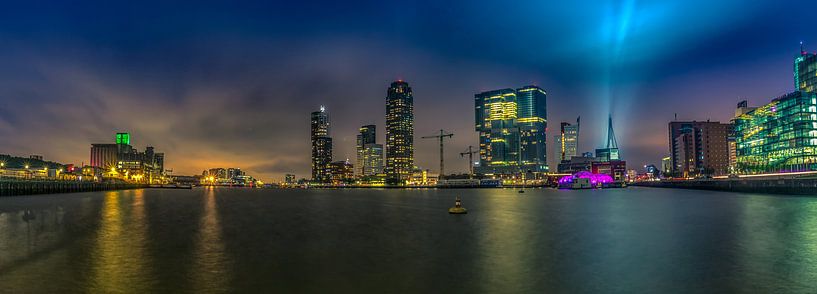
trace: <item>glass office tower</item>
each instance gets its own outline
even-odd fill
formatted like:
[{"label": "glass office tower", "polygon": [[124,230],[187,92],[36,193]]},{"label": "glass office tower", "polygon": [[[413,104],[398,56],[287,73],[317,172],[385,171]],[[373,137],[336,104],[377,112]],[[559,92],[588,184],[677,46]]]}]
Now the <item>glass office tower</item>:
[{"label": "glass office tower", "polygon": [[548,171],[546,152],[546,92],[537,86],[528,86],[517,89],[502,89],[475,94],[475,130],[479,132],[480,148],[480,161],[475,170],[477,173],[502,175],[515,174],[522,172],[544,172]]},{"label": "glass office tower", "polygon": [[358,176],[363,176],[364,164],[364,149],[367,144],[372,144],[376,143],[376,125],[366,125],[359,128],[359,133],[356,139],[356,157],[355,174]]},{"label": "glass office tower", "polygon": [[795,91],[815,92],[817,89],[817,54],[807,52],[803,49],[801,43],[801,50],[800,55],[795,58],[794,67]]},{"label": "glass office tower", "polygon": [[736,168],[739,173],[746,173],[750,174],[759,173],[817,170],[817,93],[803,91],[796,91],[776,98],[770,103],[747,112],[735,118]]}]

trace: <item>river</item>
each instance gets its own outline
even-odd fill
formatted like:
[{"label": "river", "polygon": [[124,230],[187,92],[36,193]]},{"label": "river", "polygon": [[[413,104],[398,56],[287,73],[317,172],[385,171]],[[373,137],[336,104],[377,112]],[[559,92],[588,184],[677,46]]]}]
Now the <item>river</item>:
[{"label": "river", "polygon": [[[224,188],[197,188],[190,190],[151,189],[0,198],[0,292],[25,293],[220,293],[224,292],[329,293],[698,293],[817,293],[817,198],[652,188],[568,191],[551,189],[530,189],[521,194],[513,189],[434,190],[360,189],[336,190],[283,190]],[[456,195],[461,196],[468,215],[448,215]]]}]

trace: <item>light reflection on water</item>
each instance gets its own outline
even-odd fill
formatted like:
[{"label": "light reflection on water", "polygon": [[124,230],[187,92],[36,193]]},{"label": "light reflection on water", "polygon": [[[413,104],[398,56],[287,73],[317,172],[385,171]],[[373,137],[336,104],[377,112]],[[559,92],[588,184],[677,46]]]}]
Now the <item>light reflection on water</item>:
[{"label": "light reflection on water", "polygon": [[[114,293],[183,292],[378,292],[385,288],[398,292],[594,292],[617,293],[652,292],[817,292],[817,209],[817,198],[772,196],[677,190],[636,188],[604,191],[567,191],[532,189],[521,195],[514,190],[272,190],[211,188],[188,190],[141,190],[0,198],[0,291],[52,293],[65,291]],[[461,195],[470,214],[457,216],[446,214],[456,195]]]},{"label": "light reflection on water", "polygon": [[219,221],[218,208],[216,200],[216,195],[214,187],[208,187],[204,193],[204,212],[200,220],[200,228],[197,234],[194,257],[190,271],[193,276],[192,286],[195,293],[227,292],[229,274],[226,263],[228,262],[222,237],[221,228]]},{"label": "light reflection on water", "polygon": [[93,261],[91,287],[92,292],[105,293],[120,292],[126,284],[129,290],[142,293],[149,290],[151,285],[151,275],[147,257],[145,253],[147,244],[147,229],[148,223],[145,218],[143,197],[144,193],[143,189],[120,192],[104,192],[104,203],[100,215],[100,226],[96,234],[96,243],[92,250],[94,256]]}]

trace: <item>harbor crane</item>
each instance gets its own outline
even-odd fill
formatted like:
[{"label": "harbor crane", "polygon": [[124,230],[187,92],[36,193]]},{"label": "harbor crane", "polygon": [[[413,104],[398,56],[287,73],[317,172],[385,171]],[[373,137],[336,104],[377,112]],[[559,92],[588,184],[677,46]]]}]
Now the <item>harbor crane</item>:
[{"label": "harbor crane", "polygon": [[473,155],[479,153],[478,150],[472,150],[473,146],[468,146],[468,149],[465,151],[460,153],[460,156],[463,157],[468,154],[469,162],[469,170],[470,172],[469,177],[472,177],[474,174],[474,168]]},{"label": "harbor crane", "polygon": [[440,148],[440,166],[439,177],[442,178],[444,174],[444,138],[451,138],[453,137],[453,133],[447,133],[443,130],[441,129],[439,135],[427,136],[420,137],[423,139],[437,139],[439,140]]}]

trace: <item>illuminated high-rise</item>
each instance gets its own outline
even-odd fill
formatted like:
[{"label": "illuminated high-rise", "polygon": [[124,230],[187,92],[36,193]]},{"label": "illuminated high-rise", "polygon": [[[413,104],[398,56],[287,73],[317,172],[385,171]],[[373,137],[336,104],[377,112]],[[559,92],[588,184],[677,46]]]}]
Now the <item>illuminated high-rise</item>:
[{"label": "illuminated high-rise", "polygon": [[387,91],[386,104],[386,158],[385,171],[388,184],[405,184],[410,179],[414,165],[414,128],[413,97],[412,90],[405,81],[399,80],[392,83]]},{"label": "illuminated high-rise", "polygon": [[794,63],[794,75],[795,91],[815,92],[817,89],[817,54],[805,52],[801,42],[801,47],[799,56],[796,57]]},{"label": "illuminated high-rise", "polygon": [[329,128],[330,126],[328,114],[322,105],[320,110],[311,113],[311,133],[312,155],[312,180],[321,183],[329,183],[331,179],[330,163],[332,162],[332,139],[329,135]]},{"label": "illuminated high-rise", "polygon": [[383,144],[365,144],[363,150],[363,159],[362,161],[363,167],[361,176],[376,176],[382,174],[384,170],[383,163]]},{"label": "illuminated high-rise", "polygon": [[556,135],[556,144],[560,151],[560,161],[570,160],[573,156],[574,157],[578,155],[578,146],[579,126],[578,122],[574,125],[563,121],[560,125],[560,133]]},{"label": "illuminated high-rise", "polygon": [[475,172],[486,174],[516,174],[522,172],[548,172],[546,149],[546,130],[547,126],[546,103],[546,92],[537,86],[527,86],[517,89],[502,89],[475,94],[475,130],[479,132],[480,152],[480,160]]},{"label": "illuminated high-rise", "polygon": [[364,156],[365,146],[368,144],[372,144],[376,143],[376,125],[366,125],[359,128],[359,134],[357,135],[356,146],[356,156],[357,154],[355,169],[355,174],[358,176],[363,176],[364,164]]},{"label": "illuminated high-rise", "polygon": [[797,171],[812,171],[817,170],[817,92],[796,91],[776,98],[769,103],[747,112],[735,118],[736,172],[746,174]]},{"label": "illuminated high-rise", "polygon": [[516,90],[517,94],[518,108],[518,115],[517,122],[518,126],[521,130],[521,163],[523,171],[530,172],[548,172],[546,145],[547,114],[546,101],[546,92],[542,89],[536,86],[526,86]]}]

